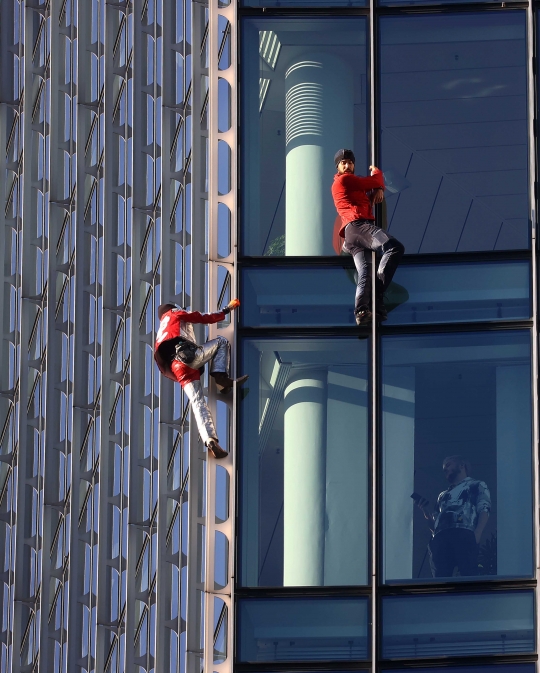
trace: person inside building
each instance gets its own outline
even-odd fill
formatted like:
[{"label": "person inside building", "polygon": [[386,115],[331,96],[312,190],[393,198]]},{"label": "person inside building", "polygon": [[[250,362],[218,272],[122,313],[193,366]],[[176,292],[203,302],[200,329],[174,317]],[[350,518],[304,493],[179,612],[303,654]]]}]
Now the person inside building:
[{"label": "person inside building", "polygon": [[450,486],[439,495],[435,511],[431,513],[427,511],[428,501],[422,497],[416,502],[429,522],[433,537],[428,546],[431,568],[433,577],[451,577],[457,566],[460,576],[473,576],[478,574],[478,547],[490,514],[491,504],[490,492],[485,482],[470,478],[470,464],[464,456],[454,455],[446,458],[443,462],[443,471]]},{"label": "person inside building", "polygon": [[371,176],[363,177],[355,175],[355,156],[351,149],[339,149],[334,158],[337,170],[332,187],[332,193],[336,209],[341,219],[339,234],[344,240],[344,249],[352,255],[358,273],[354,312],[357,325],[367,324],[372,320],[371,303],[371,250],[381,254],[376,277],[376,318],[381,321],[386,320],[387,312],[384,306],[384,294],[404,253],[404,246],[396,239],[374,224],[373,205],[383,202],[384,182],[383,174],[376,166],[370,166]]},{"label": "person inside building", "polygon": [[[159,329],[156,339],[154,356],[158,367],[163,375],[180,384],[190,401],[199,432],[209,452],[217,459],[226,457],[227,453],[219,444],[212,416],[206,402],[200,380],[201,373],[205,364],[210,362],[210,374],[221,389],[221,393],[231,392],[235,381],[229,377],[230,347],[228,340],[220,335],[201,346],[196,343],[193,324],[214,324],[224,320],[225,316],[240,305],[239,299],[233,299],[225,308],[218,312],[208,314],[186,311],[171,303],[163,304],[158,307]],[[237,384],[243,384],[247,379],[247,375],[236,379]]]}]

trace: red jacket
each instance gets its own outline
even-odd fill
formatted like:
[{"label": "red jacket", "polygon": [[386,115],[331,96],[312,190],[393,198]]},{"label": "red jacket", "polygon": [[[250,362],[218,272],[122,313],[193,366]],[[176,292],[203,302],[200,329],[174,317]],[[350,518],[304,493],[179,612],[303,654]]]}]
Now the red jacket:
[{"label": "red jacket", "polygon": [[337,211],[341,219],[341,227],[339,231],[339,236],[344,237],[344,230],[347,224],[355,220],[366,219],[374,220],[371,201],[367,192],[373,189],[384,188],[384,182],[383,173],[377,168],[372,176],[362,177],[347,173],[339,174],[335,175],[332,187],[332,194]]},{"label": "red jacket", "polygon": [[[192,324],[212,324],[225,320],[225,312],[219,312],[208,314],[202,314],[198,312],[190,312],[175,308],[165,313],[161,318],[159,330],[156,337],[154,357],[158,367],[164,376],[183,385],[201,378],[199,371],[179,362],[176,364],[181,365],[182,371],[171,372],[171,362],[160,351],[160,346],[171,339],[180,338],[196,343]],[[180,367],[175,367],[176,371]]]}]

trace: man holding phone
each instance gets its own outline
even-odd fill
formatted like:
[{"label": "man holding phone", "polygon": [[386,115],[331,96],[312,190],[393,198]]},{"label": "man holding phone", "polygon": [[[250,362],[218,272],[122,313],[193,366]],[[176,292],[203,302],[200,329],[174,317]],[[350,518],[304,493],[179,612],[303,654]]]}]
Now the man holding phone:
[{"label": "man holding phone", "polygon": [[423,512],[425,517],[429,522],[433,537],[429,544],[430,564],[433,577],[451,577],[456,566],[461,576],[473,576],[478,574],[478,547],[484,529],[488,520],[491,507],[490,493],[485,482],[476,480],[469,476],[470,464],[464,456],[454,455],[446,458],[443,462],[443,470],[450,486],[439,495],[434,513],[427,512],[428,501],[415,493],[412,497]]}]

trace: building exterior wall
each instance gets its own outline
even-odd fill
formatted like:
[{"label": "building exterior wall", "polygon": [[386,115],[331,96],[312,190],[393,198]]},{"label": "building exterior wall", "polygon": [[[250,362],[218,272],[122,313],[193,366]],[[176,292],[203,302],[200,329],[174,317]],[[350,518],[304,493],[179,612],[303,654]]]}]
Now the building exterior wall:
[{"label": "building exterior wall", "polygon": [[[532,673],[537,667],[538,472],[536,187],[536,4],[347,3],[168,0],[4,0],[0,7],[0,216],[3,271],[0,409],[0,547],[2,607],[1,671],[178,672],[363,671],[445,668],[450,671]],[[333,153],[341,144],[355,148],[358,174],[380,163],[387,183],[386,201],[376,212],[377,221],[406,244],[407,253],[387,297],[389,322],[358,330],[352,314],[355,278],[351,257],[337,254],[330,190]],[[245,388],[223,398],[205,373],[204,382],[227,460],[209,461],[180,388],[160,377],[152,359],[159,303],[170,302],[201,311],[214,311],[240,293],[241,315],[197,333],[199,340],[224,335],[233,343],[233,370],[251,375]],[[427,550],[430,534],[409,496],[415,489],[433,499],[444,487],[441,459],[463,453],[492,491],[493,508],[483,540],[483,570],[473,577],[431,578]]]},{"label": "building exterior wall", "polygon": [[[179,388],[160,378],[153,361],[157,305],[171,301],[196,310],[216,310],[234,291],[235,182],[219,196],[216,171],[218,139],[233,148],[236,123],[229,110],[232,91],[221,93],[218,115],[218,62],[226,52],[229,64],[219,76],[234,86],[231,44],[236,30],[231,7],[179,1],[48,0],[43,2],[8,1],[0,9],[2,181],[2,291],[1,496],[2,618],[0,664],[1,671],[201,671],[205,644],[205,616],[211,619],[214,593],[227,592],[231,581],[220,572],[218,589],[211,578],[214,528],[230,538],[232,521],[227,474],[233,473],[232,457],[218,474],[215,464],[206,469],[206,454]],[[214,402],[225,445],[231,446],[228,402]],[[227,595],[217,609],[222,634],[229,624]],[[220,518],[206,530],[206,507],[214,508]],[[232,336],[229,322],[212,331]],[[219,481],[218,495],[203,485]]]}]

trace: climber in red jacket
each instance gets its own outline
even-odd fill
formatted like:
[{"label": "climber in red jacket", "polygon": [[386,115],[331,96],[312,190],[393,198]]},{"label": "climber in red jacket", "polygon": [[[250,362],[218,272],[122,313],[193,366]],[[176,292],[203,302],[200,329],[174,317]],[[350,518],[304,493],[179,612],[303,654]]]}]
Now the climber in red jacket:
[{"label": "climber in red jacket", "polygon": [[[228,340],[221,336],[207,342],[201,346],[197,345],[192,324],[213,324],[225,319],[225,315],[240,305],[239,299],[233,299],[223,311],[207,314],[185,311],[171,303],[158,306],[159,329],[156,339],[154,356],[161,373],[168,378],[179,383],[190,400],[200,435],[208,449],[216,459],[223,458],[228,454],[219,444],[212,417],[206,402],[200,380],[200,369],[210,361],[210,374],[223,393],[230,392],[235,381],[229,377],[230,346]],[[247,379],[247,375],[236,379],[237,384],[243,384]]]},{"label": "climber in red jacket", "polygon": [[348,149],[341,149],[336,154],[334,159],[337,170],[332,187],[332,193],[335,205],[341,220],[340,236],[344,239],[344,249],[352,255],[358,274],[355,302],[355,318],[358,325],[370,322],[372,317],[370,300],[371,292],[370,251],[374,250],[382,255],[377,271],[376,298],[377,320],[386,320],[387,314],[384,304],[384,294],[404,253],[404,246],[396,239],[374,224],[373,205],[382,202],[384,190],[384,181],[382,172],[375,166],[370,166],[371,176],[361,177],[354,175],[355,161],[354,153]]}]

